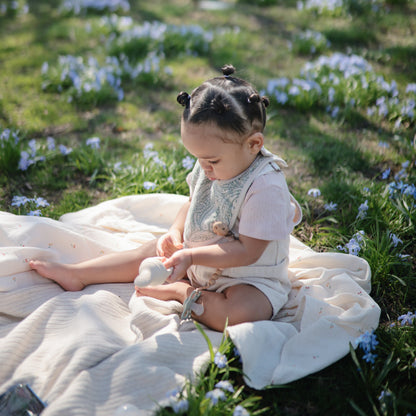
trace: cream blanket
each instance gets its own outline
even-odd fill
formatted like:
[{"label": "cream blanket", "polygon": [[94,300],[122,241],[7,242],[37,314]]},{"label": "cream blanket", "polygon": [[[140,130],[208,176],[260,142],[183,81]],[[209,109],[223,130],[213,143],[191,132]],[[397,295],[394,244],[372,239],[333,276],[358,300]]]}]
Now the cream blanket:
[{"label": "cream blanket", "polygon": [[[43,218],[0,213],[0,393],[17,382],[28,383],[48,405],[43,415],[112,415],[119,406],[130,403],[139,408],[142,415],[151,414],[168,391],[183,384],[187,377],[192,377],[202,369],[209,359],[207,343],[192,322],[181,324],[179,317],[183,305],[174,301],[167,302],[133,296],[133,284],[110,284],[90,286],[79,292],[66,292],[57,285],[29,270],[28,259],[35,258],[66,262],[75,262],[114,251],[130,249],[165,232],[186,197],[167,193],[124,197],[73,213],[64,215],[59,221]],[[329,366],[349,352],[349,343],[362,333],[377,328],[380,310],[370,296],[370,270],[364,259],[344,254],[314,252],[292,237],[290,251],[290,271],[293,287],[289,301],[276,320],[237,325],[229,328],[228,332],[241,354],[247,384],[259,390],[269,384],[287,383]],[[206,330],[214,346],[220,345],[222,333]]]}]

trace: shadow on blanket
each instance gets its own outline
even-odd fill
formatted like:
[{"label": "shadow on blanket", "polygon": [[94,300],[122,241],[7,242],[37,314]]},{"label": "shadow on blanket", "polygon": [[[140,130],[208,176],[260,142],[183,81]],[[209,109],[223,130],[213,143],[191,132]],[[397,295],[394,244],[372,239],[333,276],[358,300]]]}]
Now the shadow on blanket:
[{"label": "shadow on blanket", "polygon": [[[49,403],[42,415],[110,415],[122,404],[131,403],[138,407],[143,415],[151,414],[160,400],[164,399],[167,391],[182,385],[187,377],[193,377],[210,360],[207,344],[192,322],[181,324],[179,316],[183,306],[176,301],[165,302],[150,298],[133,297],[133,284],[110,284],[90,286],[79,292],[65,292],[57,285],[29,270],[28,260],[33,257],[64,262],[76,262],[111,252],[130,249],[165,233],[186,197],[168,194],[151,194],[118,198],[78,212],[64,215],[59,221],[36,217],[18,216],[0,212],[0,361],[2,365],[0,377],[0,393],[16,383],[29,383],[42,399]],[[317,253],[291,237],[289,270],[293,287],[289,300],[275,320],[229,326],[228,332],[241,354],[247,384],[257,389],[273,384],[287,383],[322,369],[346,355],[352,342],[362,333],[377,328],[380,309],[369,295],[371,274],[367,263],[358,257],[335,253]],[[218,347],[222,333],[206,330],[213,344]]]}]

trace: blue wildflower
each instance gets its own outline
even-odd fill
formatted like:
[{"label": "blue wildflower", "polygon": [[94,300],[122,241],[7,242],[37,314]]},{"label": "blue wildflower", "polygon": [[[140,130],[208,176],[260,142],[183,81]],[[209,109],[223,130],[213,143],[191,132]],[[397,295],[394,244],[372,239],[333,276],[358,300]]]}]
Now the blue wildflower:
[{"label": "blue wildflower", "polygon": [[69,148],[62,144],[60,145],[59,146],[59,150],[61,154],[65,156],[71,153],[72,152],[72,148]]},{"label": "blue wildflower", "polygon": [[26,171],[31,164],[33,164],[33,160],[29,158],[31,157],[30,156],[26,151],[22,151],[20,157],[21,155],[20,160],[18,166],[19,169],[23,171]]},{"label": "blue wildflower", "polygon": [[329,203],[324,204],[324,209],[331,212],[336,210],[338,206],[338,204],[333,202],[329,202]]},{"label": "blue wildflower", "polygon": [[40,210],[39,209],[37,210],[33,210],[31,211],[26,215],[31,216],[40,216],[42,215]]},{"label": "blue wildflower", "polygon": [[386,397],[387,397],[391,396],[391,392],[383,390],[380,394],[378,398],[379,401],[384,401]]},{"label": "blue wildflower", "polygon": [[145,181],[143,184],[144,189],[149,190],[154,190],[156,187],[157,186],[156,183],[149,181]]},{"label": "blue wildflower", "polygon": [[49,136],[48,138],[47,136],[47,146],[48,150],[55,150],[55,142],[54,138]]},{"label": "blue wildflower", "polygon": [[186,169],[192,169],[194,165],[195,161],[194,159],[189,156],[186,156],[182,161],[182,166]]},{"label": "blue wildflower", "polygon": [[376,336],[372,330],[372,332],[366,331],[366,332],[362,334],[357,338],[356,342],[357,346],[360,346],[365,352],[369,352],[375,349],[376,347],[379,343]]},{"label": "blue wildflower", "polygon": [[41,197],[40,197],[33,199],[37,207],[45,207],[50,205],[47,201],[47,200]]},{"label": "blue wildflower", "polygon": [[390,233],[390,238],[392,241],[393,246],[396,247],[400,242],[400,244],[404,242],[393,233]]},{"label": "blue wildflower", "polygon": [[214,363],[216,364],[218,368],[224,368],[227,364],[227,360],[226,356],[218,351],[219,352],[216,352],[214,359]]},{"label": "blue wildflower", "polygon": [[98,137],[91,137],[86,140],[86,145],[91,147],[92,148],[96,149],[100,148],[100,138]]},{"label": "blue wildflower", "polygon": [[363,359],[367,362],[374,364],[375,360],[375,359],[377,356],[377,354],[374,354],[370,352],[367,352],[364,356],[363,354]]},{"label": "blue wildflower", "polygon": [[114,163],[113,170],[116,172],[120,172],[122,169],[122,162],[119,161],[119,162]]},{"label": "blue wildflower", "polygon": [[398,320],[401,324],[401,326],[410,325],[412,325],[414,321],[416,318],[416,314],[409,311],[407,314],[404,314],[398,317]]},{"label": "blue wildflower", "polygon": [[233,412],[233,416],[248,416],[250,415],[248,411],[242,406],[241,405],[237,405],[234,410]]},{"label": "blue wildflower", "polygon": [[384,180],[388,178],[390,174],[391,170],[392,169],[388,168],[386,170],[382,172],[381,178]]},{"label": "blue wildflower", "polygon": [[307,194],[310,196],[311,196],[315,198],[321,195],[321,191],[317,188],[312,188],[308,190]]},{"label": "blue wildflower", "polygon": [[226,400],[226,396],[223,390],[217,388],[213,390],[206,393],[205,397],[210,399],[212,404],[215,405],[217,404],[219,400]]},{"label": "blue wildflower", "polygon": [[30,149],[32,153],[31,154],[32,157],[35,157],[36,153],[36,141],[37,140],[33,139],[31,140],[30,140],[28,144]]},{"label": "blue wildflower", "polygon": [[378,356],[371,351],[374,351],[376,347],[379,343],[376,338],[376,335],[372,332],[366,331],[366,332],[362,334],[357,338],[355,342],[357,346],[359,346],[365,353],[363,357],[363,358],[367,362],[374,363],[375,359]]},{"label": "blue wildflower", "polygon": [[146,144],[143,150],[143,154],[146,160],[147,159],[151,159],[157,157],[158,157],[158,152],[154,150],[153,151],[154,146],[153,143],[150,143]]},{"label": "blue wildflower", "polygon": [[25,205],[29,200],[27,197],[23,196],[14,196],[12,200],[11,206],[14,206],[19,207]]},{"label": "blue wildflower", "polygon": [[186,412],[187,411],[189,407],[189,403],[188,400],[184,399],[182,399],[175,402],[172,402],[171,405],[172,408],[175,413],[175,414],[182,413]]},{"label": "blue wildflower", "polygon": [[352,255],[357,256],[361,248],[360,244],[356,239],[352,238],[345,246],[346,249],[348,249],[348,253]]},{"label": "blue wildflower", "polygon": [[364,231],[361,230],[356,233],[353,236],[345,246],[345,248],[338,244],[337,248],[341,251],[347,252],[351,255],[358,255],[358,254],[361,249],[362,245],[364,242]]},{"label": "blue wildflower", "polygon": [[234,392],[234,388],[231,383],[231,382],[226,380],[222,380],[215,384],[215,388],[218,388],[224,390],[224,391],[228,391],[232,393]]},{"label": "blue wildflower", "polygon": [[239,359],[237,360],[241,363],[242,363],[242,359],[241,355],[239,351],[235,346],[233,349],[234,356]]},{"label": "blue wildflower", "polygon": [[358,211],[356,218],[357,219],[363,219],[366,217],[368,209],[368,200],[367,200],[359,206]]}]

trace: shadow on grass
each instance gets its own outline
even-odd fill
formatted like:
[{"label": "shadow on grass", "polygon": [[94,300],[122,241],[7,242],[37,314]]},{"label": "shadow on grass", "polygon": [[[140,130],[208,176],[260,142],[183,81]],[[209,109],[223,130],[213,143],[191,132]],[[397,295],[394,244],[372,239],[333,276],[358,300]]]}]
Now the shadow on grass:
[{"label": "shadow on grass", "polygon": [[348,172],[360,172],[366,175],[371,169],[369,162],[359,150],[354,145],[354,138],[349,142],[342,138],[332,136],[321,129],[313,125],[310,121],[310,114],[301,114],[297,111],[287,110],[280,109],[278,117],[278,130],[283,139],[289,142],[302,155],[309,161],[312,168],[317,175],[328,175],[342,167]]},{"label": "shadow on grass", "polygon": [[262,396],[262,402],[274,408],[276,413],[267,413],[282,416],[304,415],[311,416],[325,416],[329,415],[348,416],[356,414],[350,404],[351,399],[358,403],[365,409],[367,404],[362,390],[352,387],[357,385],[358,378],[351,358],[348,354],[347,356],[329,367],[317,373],[283,386],[279,386],[261,391],[249,391]]},{"label": "shadow on grass", "polygon": [[395,71],[399,73],[406,74],[409,78],[409,79],[414,81],[416,78],[416,46],[396,46],[388,48],[384,51],[388,58]]},{"label": "shadow on grass", "polygon": [[361,24],[356,24],[358,25],[353,25],[347,28],[340,29],[336,28],[332,28],[323,32],[326,37],[331,43],[331,47],[336,50],[339,49],[344,49],[348,47],[368,47],[377,44],[377,36],[372,28]]}]

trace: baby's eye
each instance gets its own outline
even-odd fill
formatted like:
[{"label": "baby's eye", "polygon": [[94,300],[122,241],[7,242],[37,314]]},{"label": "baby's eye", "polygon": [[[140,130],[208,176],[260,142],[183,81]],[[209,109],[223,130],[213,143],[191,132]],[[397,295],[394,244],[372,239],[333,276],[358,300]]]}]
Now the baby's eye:
[{"label": "baby's eye", "polygon": [[208,163],[214,165],[212,164],[216,164],[220,161],[218,160],[212,160],[214,161],[210,160],[209,159]]}]

